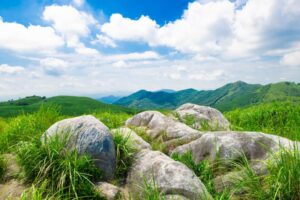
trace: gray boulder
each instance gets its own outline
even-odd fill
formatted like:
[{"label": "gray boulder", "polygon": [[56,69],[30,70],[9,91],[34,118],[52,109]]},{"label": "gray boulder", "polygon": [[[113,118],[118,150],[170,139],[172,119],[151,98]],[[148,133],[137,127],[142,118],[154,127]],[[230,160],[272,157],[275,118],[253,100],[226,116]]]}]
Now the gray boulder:
[{"label": "gray boulder", "polygon": [[103,171],[106,178],[111,179],[113,176],[115,168],[116,158],[115,147],[112,136],[107,127],[93,116],[89,115],[67,119],[60,121],[51,126],[42,136],[42,140],[46,142],[48,138],[56,136],[63,139],[66,137],[68,137],[66,148],[73,150],[77,150],[79,154],[87,154],[91,156],[95,160],[95,164]]},{"label": "gray boulder", "polygon": [[[200,129],[207,128],[214,131],[219,130],[219,131],[224,130],[230,130],[230,124],[226,118],[225,118],[221,112],[213,108],[206,106],[202,106],[194,104],[189,103],[181,105],[179,108],[178,107],[175,111],[180,120],[186,123],[189,116],[193,122],[189,122],[192,127],[196,129]],[[205,123],[208,127],[202,127]]]},{"label": "gray boulder", "polygon": [[118,187],[109,183],[103,182],[99,182],[95,184],[95,187],[98,192],[108,200],[115,200],[120,199],[121,195],[121,189]]},{"label": "gray boulder", "polygon": [[[183,142],[189,142],[197,137],[194,136],[196,135],[200,137],[202,133],[188,126],[162,114],[162,113],[155,111],[145,111],[134,116],[126,121],[126,126],[143,128],[148,136],[153,139],[159,139],[166,143],[167,141],[174,140],[167,149],[170,150],[178,146],[174,141],[178,140],[180,145]],[[186,139],[190,138],[190,140],[183,140],[182,139],[180,143],[180,138],[186,138]]]},{"label": "gray boulder", "polygon": [[152,148],[150,144],[145,141],[132,130],[128,128],[124,127],[126,128],[120,128],[111,130],[112,134],[120,134],[124,136],[124,137],[128,137],[128,141],[137,151],[141,151],[143,149],[150,149]]},{"label": "gray boulder", "polygon": [[131,195],[136,199],[144,199],[144,190],[145,184],[155,184],[158,189],[162,194],[171,195],[179,195],[188,199],[198,200],[205,199],[211,199],[210,195],[207,191],[205,187],[197,176],[187,167],[183,164],[174,160],[159,151],[143,150],[136,155],[136,159],[128,175],[127,180],[127,186]]}]

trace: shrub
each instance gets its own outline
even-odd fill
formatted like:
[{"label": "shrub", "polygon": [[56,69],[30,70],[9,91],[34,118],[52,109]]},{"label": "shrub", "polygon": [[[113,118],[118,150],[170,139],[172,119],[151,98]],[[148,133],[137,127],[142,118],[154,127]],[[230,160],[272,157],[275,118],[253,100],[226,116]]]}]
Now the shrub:
[{"label": "shrub", "polygon": [[132,116],[126,113],[115,113],[105,112],[103,113],[94,113],[93,115],[106,125],[108,127],[111,129],[120,127],[124,125],[126,120]]},{"label": "shrub", "polygon": [[37,184],[35,185],[40,186],[47,184],[43,187],[46,189],[48,194],[52,194],[56,196],[60,196],[61,198],[72,199],[86,198],[87,199],[101,199],[101,197],[95,190],[92,181],[100,180],[102,176],[101,171],[94,165],[94,161],[87,155],[78,155],[76,151],[69,151],[65,149],[67,139],[63,139],[55,136],[54,138],[50,139],[44,144],[40,142],[32,143],[20,143],[18,149],[18,160],[24,171],[26,182]]},{"label": "shrub", "polygon": [[10,121],[2,134],[0,134],[0,152],[5,152],[14,150],[15,146],[18,142],[25,141],[30,141],[39,140],[43,132],[47,130],[50,126],[61,118],[59,114],[58,108],[54,106],[45,108],[42,106],[38,112],[30,115],[26,114],[23,114],[15,118]]},{"label": "shrub", "polygon": [[0,155],[0,183],[3,179],[6,171],[6,166],[7,168],[6,163],[6,162],[4,158],[3,159],[2,155]]},{"label": "shrub", "polygon": [[116,132],[113,136],[114,141],[116,150],[116,158],[117,156],[116,167],[115,176],[118,183],[123,184],[124,184],[127,176],[127,174],[133,162],[134,156],[136,152],[136,150],[132,145],[129,140],[130,135],[126,136],[125,136],[120,133]]}]

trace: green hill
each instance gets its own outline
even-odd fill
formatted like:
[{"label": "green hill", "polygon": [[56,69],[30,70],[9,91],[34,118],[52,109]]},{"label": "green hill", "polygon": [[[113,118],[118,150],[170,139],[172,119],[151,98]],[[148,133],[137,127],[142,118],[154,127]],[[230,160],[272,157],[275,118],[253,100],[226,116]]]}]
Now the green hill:
[{"label": "green hill", "polygon": [[184,90],[172,93],[168,93],[163,91],[156,92],[152,92],[144,90],[139,91],[127,97],[122,98],[114,104],[140,109],[173,109],[187,102],[214,107],[222,111],[227,111],[246,106],[264,102],[283,101],[289,100],[295,102],[300,102],[300,83],[283,82],[265,85],[255,84],[248,84],[239,80],[238,82],[228,84],[215,90],[204,90],[200,91],[193,89]]},{"label": "green hill", "polygon": [[86,97],[64,96],[58,96],[49,98],[36,96],[32,96],[24,98],[17,100],[9,101],[0,103],[0,117],[13,117],[18,115],[23,112],[26,113],[32,113],[37,111],[42,105],[46,107],[52,105],[59,106],[60,110],[63,115],[78,115],[91,113],[96,111],[98,112],[102,112],[123,113],[121,112],[130,113],[134,113],[135,110],[128,108],[116,105],[106,104],[90,98]]}]

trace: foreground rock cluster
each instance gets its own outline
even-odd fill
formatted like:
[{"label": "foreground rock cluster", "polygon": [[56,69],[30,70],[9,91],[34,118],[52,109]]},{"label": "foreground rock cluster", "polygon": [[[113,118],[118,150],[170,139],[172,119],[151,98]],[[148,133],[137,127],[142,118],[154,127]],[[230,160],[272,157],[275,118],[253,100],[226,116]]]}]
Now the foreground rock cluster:
[{"label": "foreground rock cluster", "polygon": [[[96,165],[105,172],[106,178],[108,182],[114,177],[114,172],[116,165],[116,157],[115,146],[113,140],[113,134],[119,133],[129,138],[130,143],[137,149],[133,165],[129,170],[125,186],[119,187],[105,182],[97,183],[95,187],[110,200],[118,198],[126,199],[129,196],[134,199],[144,199],[144,190],[145,184],[155,184],[161,194],[166,195],[166,199],[189,200],[213,199],[212,198],[205,186],[192,170],[183,164],[173,160],[170,156],[175,153],[181,155],[191,151],[193,160],[196,164],[208,159],[211,163],[218,162],[225,167],[230,165],[231,161],[237,161],[246,158],[257,173],[266,173],[264,161],[270,158],[270,152],[274,153],[282,147],[287,148],[292,148],[294,143],[288,139],[258,132],[242,132],[230,131],[230,124],[220,112],[212,108],[190,104],[185,104],[174,111],[173,115],[168,116],[156,111],[146,111],[138,114],[127,120],[124,127],[118,129],[110,130],[98,120],[92,116],[84,116],[63,120],[53,125],[46,131],[42,137],[43,141],[56,136],[69,139],[65,148],[71,149],[75,149],[81,154],[85,153],[91,155],[96,161]],[[214,180],[217,191],[221,191],[226,187],[230,187],[230,183],[232,178],[240,175],[238,171],[231,172],[229,169]],[[153,141],[160,141],[164,147],[164,153],[162,152],[153,150],[151,144],[144,140],[145,137]],[[23,187],[9,179],[8,185],[4,186],[0,186],[0,193],[12,184],[18,187]],[[210,127],[212,131],[200,131],[204,123]],[[192,123],[187,123],[188,116],[193,119]],[[140,131],[144,135],[139,135]],[[300,148],[300,144],[296,143]]]}]

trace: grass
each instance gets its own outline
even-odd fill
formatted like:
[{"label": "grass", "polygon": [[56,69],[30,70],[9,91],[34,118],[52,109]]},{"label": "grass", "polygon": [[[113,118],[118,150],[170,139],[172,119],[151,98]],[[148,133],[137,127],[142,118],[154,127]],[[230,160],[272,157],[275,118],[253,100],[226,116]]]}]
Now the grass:
[{"label": "grass", "polygon": [[267,133],[279,135],[290,139],[300,141],[300,103],[284,102],[274,102],[272,103],[266,103],[249,107],[242,109],[238,109],[224,114],[232,125],[232,129],[236,130],[251,131],[259,131]]},{"label": "grass", "polygon": [[126,113],[119,113],[105,112],[101,113],[97,112],[99,113],[94,113],[93,115],[106,125],[108,128],[113,129],[118,128],[124,125],[127,119],[128,119],[133,115]]},{"label": "grass", "polygon": [[160,191],[157,185],[154,180],[148,181],[145,179],[144,178],[143,192],[144,198],[142,199],[149,200],[166,200],[166,198]]},{"label": "grass", "polygon": [[117,182],[118,183],[123,185],[125,183],[128,172],[134,160],[134,155],[136,152],[136,150],[132,145],[129,140],[130,135],[126,136],[125,136],[120,133],[116,132],[113,136],[114,144],[115,142],[116,154],[116,165],[115,178]]},{"label": "grass", "polygon": [[103,199],[100,195],[94,188],[93,181],[101,180],[102,176],[102,172],[94,165],[94,161],[87,155],[78,155],[76,151],[69,151],[65,149],[67,139],[62,139],[58,137],[54,137],[43,144],[40,142],[33,143],[25,142],[23,144],[19,144],[18,153],[18,161],[24,172],[25,180],[29,183],[37,184],[37,187],[44,188],[46,193],[62,199]]},{"label": "grass", "polygon": [[4,176],[6,171],[7,166],[5,165],[7,164],[5,160],[1,154],[0,156],[0,182],[3,181]]},{"label": "grass", "polygon": [[46,131],[49,127],[57,121],[61,119],[60,113],[58,108],[54,106],[50,107],[41,107],[37,113],[31,114],[23,114],[9,121],[9,122],[4,129],[0,135],[0,152],[8,152],[14,150],[17,143],[23,141],[28,141],[39,140],[42,133]]}]

